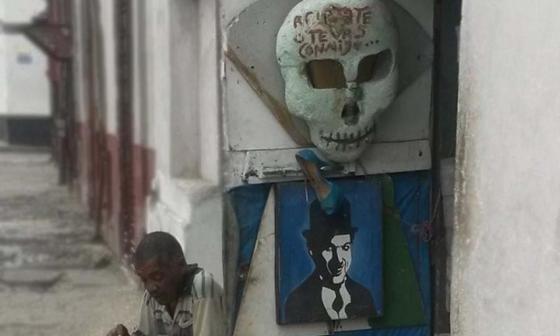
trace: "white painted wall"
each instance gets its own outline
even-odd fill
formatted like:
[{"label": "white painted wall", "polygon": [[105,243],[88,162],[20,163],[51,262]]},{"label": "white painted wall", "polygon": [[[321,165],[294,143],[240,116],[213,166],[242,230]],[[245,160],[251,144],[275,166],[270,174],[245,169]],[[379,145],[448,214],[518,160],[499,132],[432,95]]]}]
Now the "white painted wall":
[{"label": "white painted wall", "polygon": [[[163,230],[171,233],[181,242],[189,262],[196,262],[213,274],[221,284],[223,278],[222,251],[222,190],[219,186],[220,168],[220,140],[218,75],[219,71],[216,29],[216,5],[214,1],[207,1],[199,8],[197,0],[135,0],[133,4],[134,58],[134,142],[155,151],[155,177],[153,181],[152,195],[147,202],[147,231]],[[106,102],[100,112],[105,114],[108,132],[117,135],[117,97],[114,12],[112,2],[100,0],[101,43],[103,43],[103,77]],[[88,106],[84,85],[83,58],[86,52],[84,42],[78,40],[75,45],[77,58],[75,72],[76,88],[80,121],[86,120]],[[87,0],[74,0],[76,20],[83,20],[82,8]],[[204,43],[199,43],[200,36],[204,36]],[[201,160],[200,153],[208,156]],[[75,33],[83,34],[80,29]]]},{"label": "white painted wall", "polygon": [[33,17],[46,8],[46,0],[18,0],[14,1],[10,0],[5,0],[1,2],[4,9],[4,13],[0,12],[0,20],[11,23],[25,23],[30,21]]},{"label": "white painted wall", "polygon": [[171,111],[170,90],[170,75],[171,69],[170,65],[169,14],[169,0],[159,1],[151,1],[147,0],[143,2],[145,7],[146,39],[145,55],[146,59],[146,93],[147,105],[150,115],[149,119],[150,125],[150,139],[149,143],[156,152],[156,170],[165,176],[171,176],[170,133],[170,115]]},{"label": "white painted wall", "polygon": [[47,67],[48,69],[47,57],[25,37],[17,35],[7,35],[5,39],[6,50],[5,50],[7,74],[6,85],[7,85],[6,94],[6,108],[2,114],[9,116],[50,116],[50,85],[47,76]]},{"label": "white painted wall", "polygon": [[[197,0],[135,0],[133,4],[134,58],[134,142],[155,151],[155,177],[153,181],[152,195],[147,202],[147,231],[163,230],[172,233],[182,244],[189,262],[197,262],[208,271],[213,273],[218,281],[222,283],[222,193],[218,184],[221,173],[219,156],[220,152],[218,73],[217,38],[213,23],[216,19],[215,3],[207,0],[199,9]],[[117,134],[117,97],[114,10],[112,2],[100,0],[100,18],[102,35],[97,37],[103,44],[103,89],[106,98],[100,112],[105,114],[108,133]],[[83,41],[77,41],[75,77],[80,120],[86,120],[88,106],[84,85],[83,58],[86,52]],[[76,20],[83,20],[81,9],[88,0],[74,0]],[[199,43],[199,36],[205,36],[203,45]],[[202,160],[199,153],[204,153],[209,156]],[[204,19],[205,23],[199,23],[199,17]],[[202,137],[200,130],[204,130],[206,134]],[[200,73],[205,76],[199,80]]]},{"label": "white painted wall", "polygon": [[[3,111],[7,111],[7,78],[8,80],[7,73],[7,66],[6,62],[7,58],[6,49],[7,48],[6,43],[5,36],[0,32],[0,114]],[[5,18],[5,3],[0,1],[0,18]]]},{"label": "white painted wall", "polygon": [[201,150],[201,133],[200,121],[203,117],[197,112],[205,109],[200,105],[199,92],[203,91],[199,86],[199,60],[200,62],[198,47],[200,42],[198,13],[199,9],[199,1],[187,0],[174,0],[170,2],[171,7],[170,16],[170,63],[173,70],[170,74],[171,86],[171,149],[172,160],[171,165],[171,172],[173,176],[185,178],[197,178],[201,176],[199,167],[201,160],[200,154]]},{"label": "white painted wall", "polygon": [[109,134],[116,135],[118,131],[117,99],[118,95],[117,86],[117,75],[115,29],[114,5],[112,1],[103,1],[99,1],[101,29],[101,38],[103,50],[104,82],[101,89],[104,90],[105,98],[105,106],[101,106],[99,112],[105,115],[105,121],[106,129]]},{"label": "white painted wall", "polygon": [[559,93],[560,60],[560,21],[557,17],[560,5],[557,0],[542,0],[530,3],[520,0],[501,2],[482,0],[463,1],[463,20],[461,30],[459,124],[456,194],[456,231],[454,241],[452,287],[452,336],[521,335],[557,335],[560,329],[558,314],[560,310],[560,195],[560,137],[557,132],[560,121],[560,97]]},{"label": "white painted wall", "polygon": [[147,50],[145,34],[146,36],[146,7],[144,4],[145,0],[140,0],[131,2],[133,9],[133,56],[134,63],[132,84],[133,82],[133,140],[134,144],[141,145],[145,147],[149,147],[149,111],[147,105],[147,95],[146,95],[148,83],[147,82]]},{"label": "white painted wall", "polygon": [[223,172],[221,159],[222,153],[222,117],[221,113],[222,99],[220,88],[220,80],[223,68],[222,63],[223,58],[221,46],[221,39],[219,3],[224,2],[219,0],[199,1],[199,42],[199,89],[200,129],[201,139],[200,170],[202,178],[216,184],[221,182]]},{"label": "white painted wall", "polygon": [[[50,88],[47,76],[47,57],[25,37],[20,35],[6,35],[0,34],[0,56],[0,93],[0,116],[50,116]],[[18,1],[1,1],[0,20],[9,23],[26,23],[45,8],[45,0],[22,0]]]},{"label": "white painted wall", "polygon": [[[85,67],[86,44],[85,33],[85,17],[84,12],[85,0],[73,0],[72,6],[74,23],[73,40],[73,79],[75,99],[75,114],[76,122],[80,123],[83,128],[88,119],[88,94],[86,86]],[[89,165],[89,161],[84,158],[89,158],[89,148],[82,137],[77,137],[78,158],[79,184],[78,190],[80,199],[83,204],[87,204],[89,195],[91,191],[88,178]]]}]

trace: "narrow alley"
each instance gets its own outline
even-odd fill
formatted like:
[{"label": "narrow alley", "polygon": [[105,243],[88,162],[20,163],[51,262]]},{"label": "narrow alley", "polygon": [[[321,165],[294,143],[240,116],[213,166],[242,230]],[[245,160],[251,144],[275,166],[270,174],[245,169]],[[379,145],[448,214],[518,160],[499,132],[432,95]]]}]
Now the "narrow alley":
[{"label": "narrow alley", "polygon": [[117,323],[134,324],[138,302],[142,298],[138,287],[120,268],[120,264],[103,244],[94,240],[95,227],[78,201],[69,192],[67,187],[57,185],[57,171],[48,153],[32,152],[14,152],[0,148],[0,303],[0,336],[105,335],[108,330]]}]

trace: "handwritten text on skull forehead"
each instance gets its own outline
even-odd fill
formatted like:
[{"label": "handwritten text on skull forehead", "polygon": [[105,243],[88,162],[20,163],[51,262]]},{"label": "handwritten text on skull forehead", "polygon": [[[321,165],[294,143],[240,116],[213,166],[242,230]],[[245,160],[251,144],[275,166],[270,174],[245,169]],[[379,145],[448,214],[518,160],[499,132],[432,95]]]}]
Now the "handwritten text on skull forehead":
[{"label": "handwritten text on skull forehead", "polygon": [[[371,6],[359,7],[339,7],[331,5],[319,11],[309,11],[302,15],[294,16],[293,25],[296,31],[294,41],[300,45],[299,50],[299,55],[303,58],[318,57],[324,54],[331,53],[343,56],[347,55],[352,49],[359,50],[362,46],[362,40],[366,34],[366,27],[372,22],[373,12]],[[370,41],[367,43],[374,43]]]},{"label": "handwritten text on skull forehead", "polygon": [[329,6],[319,11],[309,11],[302,15],[295,16],[293,22],[294,28],[306,26],[312,26],[316,24],[331,25],[340,25],[338,24],[350,25],[354,24],[359,25],[366,25],[370,23],[372,18],[372,10],[370,6],[367,6],[359,8],[345,7]]}]

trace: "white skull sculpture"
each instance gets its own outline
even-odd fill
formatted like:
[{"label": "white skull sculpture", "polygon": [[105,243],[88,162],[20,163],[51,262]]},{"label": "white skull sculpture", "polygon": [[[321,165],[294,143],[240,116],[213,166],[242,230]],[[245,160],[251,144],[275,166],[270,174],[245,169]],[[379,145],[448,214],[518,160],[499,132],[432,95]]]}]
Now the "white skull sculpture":
[{"label": "white skull sculpture", "polygon": [[330,159],[337,162],[349,162],[357,159],[373,140],[375,118],[392,103],[396,94],[398,75],[396,59],[398,40],[398,33],[391,14],[385,5],[379,0],[303,0],[291,10],[279,31],[277,39],[277,57],[285,83],[285,98],[290,113],[304,120],[309,127],[312,143]]}]

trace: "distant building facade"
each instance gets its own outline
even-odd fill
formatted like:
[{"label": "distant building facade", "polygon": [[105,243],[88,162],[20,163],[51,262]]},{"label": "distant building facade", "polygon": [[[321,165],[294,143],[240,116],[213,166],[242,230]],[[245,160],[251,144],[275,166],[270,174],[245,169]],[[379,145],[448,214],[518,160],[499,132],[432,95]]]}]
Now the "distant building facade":
[{"label": "distant building facade", "polygon": [[[51,93],[48,75],[48,58],[41,50],[21,34],[0,34],[0,121],[3,125],[3,136],[5,140],[12,143],[50,145],[51,112]],[[41,0],[26,0],[22,1],[1,1],[0,6],[0,18],[3,22],[14,24],[29,23],[33,17],[42,12],[46,6],[46,2]]]}]

